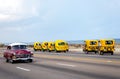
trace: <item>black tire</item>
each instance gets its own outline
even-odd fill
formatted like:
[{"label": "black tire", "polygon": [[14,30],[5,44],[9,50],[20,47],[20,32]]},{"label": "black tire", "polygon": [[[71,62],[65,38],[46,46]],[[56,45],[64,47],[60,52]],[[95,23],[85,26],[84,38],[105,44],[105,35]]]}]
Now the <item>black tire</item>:
[{"label": "black tire", "polygon": [[9,61],[9,59],[6,59],[7,64]]},{"label": "black tire", "polygon": [[51,50],[47,50],[50,52],[51,52]]},{"label": "black tire", "polygon": [[58,52],[55,48],[55,52],[58,53]]},{"label": "black tire", "polygon": [[99,52],[97,51],[94,53],[97,54]]},{"label": "black tire", "polygon": [[10,62],[10,63],[14,64],[15,62],[15,61],[11,59]]},{"label": "black tire", "polygon": [[64,51],[65,54],[67,51]]},{"label": "black tire", "polygon": [[37,51],[35,48],[34,51]]},{"label": "black tire", "polygon": [[34,62],[33,61],[33,59],[28,59],[27,61],[30,63]]},{"label": "black tire", "polygon": [[113,55],[113,52],[111,52],[111,55]]},{"label": "black tire", "polygon": [[85,51],[86,54],[88,54],[88,51]]},{"label": "black tire", "polygon": [[104,53],[100,51],[99,54],[101,55],[105,54]]},{"label": "black tire", "polygon": [[45,52],[44,48],[42,51]]}]

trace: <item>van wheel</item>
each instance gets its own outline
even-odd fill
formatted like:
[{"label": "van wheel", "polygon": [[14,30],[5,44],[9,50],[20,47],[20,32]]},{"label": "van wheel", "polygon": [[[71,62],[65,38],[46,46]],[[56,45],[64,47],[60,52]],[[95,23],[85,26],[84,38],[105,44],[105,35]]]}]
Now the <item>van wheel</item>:
[{"label": "van wheel", "polygon": [[66,51],[63,52],[66,53]]},{"label": "van wheel", "polygon": [[34,51],[37,51],[35,48]]},{"label": "van wheel", "polygon": [[45,50],[41,50],[44,52],[45,52]]},{"label": "van wheel", "polygon": [[50,50],[47,51],[52,52]]},{"label": "van wheel", "polygon": [[94,53],[97,54],[99,52],[97,51]]},{"label": "van wheel", "polygon": [[113,55],[113,52],[111,52],[111,55]]},{"label": "van wheel", "polygon": [[59,51],[55,50],[56,53],[59,53],[57,52]]},{"label": "van wheel", "polygon": [[88,54],[88,51],[85,51],[86,54]]},{"label": "van wheel", "polygon": [[101,55],[105,54],[104,53],[100,51],[99,54]]},{"label": "van wheel", "polygon": [[58,52],[55,48],[55,52],[58,53]]}]

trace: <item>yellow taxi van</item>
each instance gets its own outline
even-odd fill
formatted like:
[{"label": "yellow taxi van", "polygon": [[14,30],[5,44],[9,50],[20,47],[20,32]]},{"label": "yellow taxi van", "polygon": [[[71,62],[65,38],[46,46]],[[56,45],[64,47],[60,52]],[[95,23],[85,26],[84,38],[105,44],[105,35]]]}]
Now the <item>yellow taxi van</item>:
[{"label": "yellow taxi van", "polygon": [[95,55],[98,51],[98,40],[85,40],[84,43],[83,51],[87,54],[90,52],[95,52]]},{"label": "yellow taxi van", "polygon": [[113,39],[102,39],[100,40],[99,41],[99,54],[102,55],[105,53],[111,53],[112,56],[114,54],[115,46],[115,40]]},{"label": "yellow taxi van", "polygon": [[41,47],[42,45],[42,50],[43,52],[48,50],[48,42],[42,42]]},{"label": "yellow taxi van", "polygon": [[34,42],[33,49],[34,47],[34,51],[39,51],[37,50],[41,51],[42,50],[41,43],[39,42]]},{"label": "yellow taxi van", "polygon": [[67,42],[63,40],[56,40],[55,43],[55,51],[58,52],[67,52],[68,48],[68,45],[66,44]]},{"label": "yellow taxi van", "polygon": [[50,52],[55,50],[55,43],[53,42],[48,42],[48,51]]}]

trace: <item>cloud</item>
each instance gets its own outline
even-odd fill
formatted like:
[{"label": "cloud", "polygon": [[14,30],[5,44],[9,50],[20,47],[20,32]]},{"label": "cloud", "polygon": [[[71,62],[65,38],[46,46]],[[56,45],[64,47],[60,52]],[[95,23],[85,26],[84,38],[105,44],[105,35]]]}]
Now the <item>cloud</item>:
[{"label": "cloud", "polygon": [[33,0],[29,0],[29,4],[28,1],[28,0],[27,1],[23,0],[0,0],[0,22],[8,22],[24,19],[29,18],[34,16],[38,16],[39,15],[37,9],[38,9],[37,5],[34,5],[37,3],[33,2],[35,3],[32,3]]}]

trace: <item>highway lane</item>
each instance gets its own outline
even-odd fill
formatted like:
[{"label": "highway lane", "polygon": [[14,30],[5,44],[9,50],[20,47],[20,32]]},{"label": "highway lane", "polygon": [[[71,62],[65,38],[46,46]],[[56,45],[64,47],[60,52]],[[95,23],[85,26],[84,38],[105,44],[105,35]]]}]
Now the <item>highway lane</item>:
[{"label": "highway lane", "polygon": [[[96,55],[94,56],[96,57],[89,55],[84,56],[86,55],[84,54],[74,53],[74,55],[72,55],[73,53],[57,53],[40,52],[36,52],[34,53],[39,54],[39,56],[34,58],[34,62],[32,63],[15,63],[17,64],[6,63],[4,58],[2,57],[0,57],[0,79],[61,79],[59,78],[64,79],[120,79],[120,74],[119,76],[120,70],[119,55],[117,56],[109,56],[111,57],[105,56],[98,58],[96,58],[100,56]],[[69,56],[71,58],[68,60]],[[70,54],[71,55],[66,55],[66,54]],[[109,60],[111,61],[106,61]],[[113,60],[110,60],[111,59]]]},{"label": "highway lane", "polygon": [[39,54],[52,55],[66,56],[79,57],[87,57],[98,58],[102,58],[106,59],[104,58],[109,59],[120,59],[120,53],[114,53],[114,55],[109,54],[111,53],[106,53],[103,55],[99,55],[98,53],[96,54],[93,52],[88,53],[90,54],[86,54],[83,52],[72,52],[74,51],[66,52],[67,53],[61,52],[62,53],[58,52],[60,53],[52,52],[43,52],[39,51],[35,52],[33,50],[34,53]]}]

